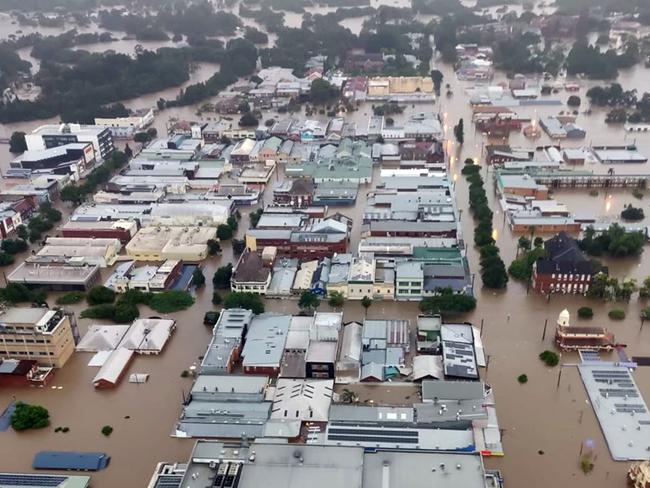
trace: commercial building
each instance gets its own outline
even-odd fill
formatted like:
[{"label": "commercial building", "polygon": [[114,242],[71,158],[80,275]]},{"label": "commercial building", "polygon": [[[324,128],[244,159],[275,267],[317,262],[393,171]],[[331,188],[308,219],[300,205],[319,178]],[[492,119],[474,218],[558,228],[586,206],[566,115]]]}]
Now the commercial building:
[{"label": "commercial building", "polygon": [[60,227],[61,236],[71,238],[110,238],[117,239],[124,245],[128,243],[138,230],[137,222],[128,220],[106,221],[91,221],[89,222],[76,220],[72,220]]},{"label": "commercial building", "polygon": [[442,346],[443,366],[445,378],[450,379],[479,380],[478,363],[475,348],[475,343],[474,330],[471,324],[464,323],[462,324],[442,324],[440,333]]},{"label": "commercial building", "polygon": [[133,137],[135,133],[149,126],[154,120],[154,110],[151,108],[136,111],[133,115],[123,117],[101,118],[94,118],[95,125],[103,127],[108,127],[111,131],[114,139],[129,139]]},{"label": "commercial building", "polygon": [[[315,444],[298,445],[259,441],[252,445],[233,445],[209,441],[198,441],[184,469],[177,463],[173,472],[184,472],[177,486],[185,488],[203,488],[211,483],[221,483],[232,479],[231,488],[252,488],[266,485],[273,487],[299,488],[310,485],[327,486],[344,486],[348,488],[371,488],[375,487],[394,488],[407,484],[413,488],[445,486],[457,488],[502,488],[501,476],[497,473],[486,472],[479,454],[417,452],[405,452],[394,448],[378,449],[365,449],[360,446],[323,445]],[[162,487],[158,481],[166,478],[173,465],[158,465],[149,487]]]},{"label": "commercial building", "polygon": [[4,488],[34,488],[41,487],[64,488],[89,488],[91,477],[87,476],[60,474],[45,474],[0,472],[0,485]]},{"label": "commercial building", "polygon": [[175,259],[193,262],[201,261],[207,257],[208,253],[207,241],[215,238],[215,228],[195,226],[187,227],[172,227],[152,226],[141,229],[126,246],[126,254],[137,261],[163,261],[169,259]]},{"label": "commercial building", "polygon": [[254,438],[262,437],[265,426],[270,416],[271,402],[263,401],[269,378],[265,376],[222,375],[218,376],[200,374],[183,404],[183,409],[174,436],[179,437],[191,437],[231,439]]},{"label": "commercial building", "polygon": [[91,143],[95,152],[96,159],[101,162],[109,156],[114,150],[112,133],[108,127],[90,125],[70,124],[62,124],[58,125],[46,125],[39,127],[24,137],[29,151],[40,151],[73,143]]},{"label": "commercial building", "polygon": [[190,205],[185,202],[178,203],[172,202],[153,203],[151,206],[151,223],[154,225],[169,226],[201,226],[216,227],[222,224],[225,224],[232,211],[233,205],[231,200],[208,200],[204,201],[192,201]]},{"label": "commercial building", "polygon": [[273,190],[274,203],[288,205],[299,208],[308,207],[312,204],[314,193],[314,183],[309,179],[300,178],[284,182]]},{"label": "commercial building", "polygon": [[548,257],[539,259],[533,264],[532,279],[533,288],[539,293],[546,294],[554,293],[571,294],[585,294],[591,285],[595,271],[594,265],[583,253],[575,240],[564,231],[545,242],[544,246]]},{"label": "commercial building", "polygon": [[243,342],[247,331],[250,326],[254,316],[250,310],[240,309],[223,309],[213,330],[213,336],[207,350],[201,363],[200,372],[203,375],[209,375],[226,374],[231,373],[236,364],[240,359]]},{"label": "commercial building", "polygon": [[[310,219],[296,227],[280,228],[260,228],[250,229],[246,234],[246,245],[252,251],[257,251],[269,246],[276,247],[278,256],[293,257],[301,259],[316,259],[331,256],[335,253],[344,253],[347,249],[349,232],[347,223],[331,218],[325,219]],[[296,216],[296,221],[304,222],[303,216]]]},{"label": "commercial building", "polygon": [[97,265],[56,262],[43,263],[33,262],[24,262],[7,276],[8,283],[20,283],[31,289],[38,288],[42,288],[55,291],[71,291],[75,290],[86,291],[100,282],[100,267]]},{"label": "commercial building", "polygon": [[41,173],[64,174],[71,174],[74,180],[79,180],[88,168],[94,166],[96,158],[94,149],[92,143],[88,142],[72,143],[41,150],[26,151],[22,154],[14,159],[10,164],[10,172],[14,173],[17,170],[23,170],[28,174]]},{"label": "commercial building", "polygon": [[75,339],[70,317],[59,310],[50,310],[42,308],[11,308],[6,309],[0,313],[0,356],[8,359],[31,360],[36,361],[40,365],[58,368],[63,367],[75,350]]},{"label": "commercial building", "polygon": [[292,316],[268,313],[264,313],[254,317],[246,336],[246,342],[243,349],[242,354],[244,372],[248,374],[262,374],[274,376],[279,373],[290,323]]},{"label": "commercial building", "polygon": [[30,262],[38,263],[61,262],[67,262],[77,264],[81,264],[96,265],[103,268],[114,265],[121,248],[121,244],[119,240],[114,238],[105,238],[57,237],[48,237],[44,245],[35,256],[28,258]]},{"label": "commercial building", "polygon": [[15,231],[17,227],[21,225],[25,219],[29,218],[34,212],[36,205],[33,199],[29,198],[23,198],[15,201],[0,202],[0,238],[6,238]]},{"label": "commercial building", "polygon": [[[119,293],[123,293],[130,289],[138,290],[146,292],[155,292],[173,288],[178,284],[183,274],[187,272],[181,260],[168,260],[159,266],[158,265],[135,267],[133,261],[125,262],[120,265],[109,278],[106,285]],[[188,287],[180,286],[181,290]],[[192,270],[197,267],[192,266]]]},{"label": "commercial building", "polygon": [[500,172],[497,172],[497,185],[499,192],[503,195],[508,194],[513,195],[517,195],[525,197],[531,197],[534,199],[541,200],[548,199],[549,194],[548,189],[545,185],[538,184],[533,177],[528,174],[519,175],[513,174],[504,174]]}]

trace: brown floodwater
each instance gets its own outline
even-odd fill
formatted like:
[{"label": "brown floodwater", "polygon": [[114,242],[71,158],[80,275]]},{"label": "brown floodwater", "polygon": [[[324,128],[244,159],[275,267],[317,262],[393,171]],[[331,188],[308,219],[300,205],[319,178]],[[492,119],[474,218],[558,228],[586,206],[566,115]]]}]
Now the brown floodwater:
[{"label": "brown floodwater", "polygon": [[[628,345],[628,356],[650,354],[650,326],[641,329],[638,317],[642,304],[634,298],[629,304],[599,303],[580,297],[542,297],[527,293],[525,285],[511,281],[506,291],[497,292],[481,289],[477,252],[472,246],[473,222],[467,210],[467,186],[459,170],[465,157],[480,157],[485,140],[470,124],[471,112],[465,91],[472,83],[456,81],[449,66],[439,65],[454,94],[433,104],[408,106],[401,118],[424,110],[445,113],[448,133],[461,117],[465,120],[466,140],[461,148],[452,142],[451,153],[456,159],[450,171],[457,176],[456,195],[459,208],[463,209],[462,224],[471,269],[476,275],[477,310],[459,318],[484,324],[483,339],[490,362],[483,378],[493,386],[506,456],[486,459],[486,466],[502,470],[507,486],[538,488],[555,486],[624,488],[628,463],[612,461],[576,369],[566,365],[558,388],[558,368],[546,368],[536,357],[543,349],[553,349],[552,339],[556,317],[563,308],[568,308],[575,322],[578,307],[588,305],[596,311],[591,323],[610,327],[620,342]],[[151,374],[148,384],[134,385],[124,381],[112,391],[96,391],[90,382],[97,370],[86,365],[92,355],[78,352],[56,375],[50,389],[4,389],[0,391],[0,409],[14,398],[47,406],[52,416],[52,429],[18,434],[12,431],[0,433],[0,470],[29,471],[34,453],[43,449],[106,451],[113,459],[107,470],[93,474],[93,488],[144,487],[158,461],[185,461],[195,441],[169,437],[179,413],[182,395],[190,389],[192,380],[180,378],[181,371],[200,361],[211,335],[202,322],[204,312],[211,309],[211,277],[216,268],[234,260],[230,248],[226,243],[223,255],[204,261],[207,286],[196,294],[196,304],[189,310],[169,315],[177,320],[178,328],[160,356],[137,357],[128,371]],[[649,212],[647,199],[635,200],[629,192],[615,191],[608,209],[603,191],[595,198],[582,191],[558,191],[554,196],[575,212],[615,219],[624,204],[632,202]],[[595,110],[591,115],[579,114],[577,122],[589,131],[584,141],[565,141],[566,146],[635,142],[643,153],[650,156],[650,134],[627,135],[621,127],[604,125],[604,110]],[[503,216],[495,200],[491,171],[487,176],[487,194],[495,214],[494,224],[503,258],[508,264],[515,256],[516,238],[503,223]],[[613,276],[643,278],[650,275],[648,248],[640,258],[605,260]],[[417,303],[375,302],[368,311],[368,317],[406,317],[414,324],[417,313]],[[360,220],[367,194],[378,181],[376,169],[373,184],[362,187],[356,207],[339,209],[355,219],[351,248],[358,244]],[[595,470],[588,477],[579,470],[579,447],[586,438],[596,440]],[[401,402],[414,392],[387,385],[388,391],[362,387],[361,393],[389,402]],[[640,66],[620,73],[625,87],[647,88],[648,71]],[[163,111],[154,123],[161,131],[170,117],[198,120],[195,106]],[[298,312],[296,300],[266,300],[267,310],[289,313]],[[650,368],[639,368],[634,375],[645,398],[650,399]],[[563,106],[516,109],[523,116],[554,115],[567,108]],[[343,309],[345,322],[364,319],[364,311],[359,302],[349,302]],[[367,103],[347,115],[350,120],[365,124],[373,108]],[[0,136],[7,136],[14,130],[28,130],[46,121],[0,126]],[[552,144],[545,135],[534,143],[515,133],[510,139],[513,146]],[[628,311],[626,320],[611,323],[606,311],[618,306]],[[647,173],[647,164],[616,167],[618,173]],[[154,102],[161,96],[170,98],[178,92],[177,88],[149,97]],[[238,235],[244,235],[249,209],[242,209],[243,216]],[[99,432],[103,425],[113,425],[114,432],[108,439]],[[561,362],[568,364],[578,361],[574,354],[564,354]],[[10,155],[2,149],[0,167],[5,169]],[[82,334],[95,321],[78,320]],[[530,381],[521,386],[515,378],[525,372]],[[594,82],[580,82],[584,108],[584,93]],[[606,173],[603,165],[589,165],[585,169]],[[53,432],[58,425],[71,428],[67,434]],[[543,324],[548,318],[548,331],[542,342]],[[562,91],[557,96],[565,103],[569,94]],[[210,75],[211,67],[199,72],[201,77]],[[0,15],[0,34],[7,35],[2,21]],[[271,200],[271,190],[264,194],[265,203]],[[154,314],[142,307],[142,317]],[[297,16],[290,17],[292,26],[298,24]],[[133,106],[142,107],[140,99],[133,101]],[[283,178],[281,171],[270,185]],[[78,313],[84,306],[73,306]]]}]

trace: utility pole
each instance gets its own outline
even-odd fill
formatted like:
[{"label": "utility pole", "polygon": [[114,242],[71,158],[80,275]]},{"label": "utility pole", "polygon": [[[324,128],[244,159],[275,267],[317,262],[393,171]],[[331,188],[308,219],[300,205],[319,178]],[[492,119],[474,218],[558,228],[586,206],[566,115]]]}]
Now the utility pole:
[{"label": "utility pole", "polygon": [[562,365],[560,365],[560,367],[558,377],[556,388],[557,389],[559,389],[562,373]]},{"label": "utility pole", "polygon": [[542,343],[545,339],[546,331],[547,330],[548,318],[546,318],[545,321],[543,330],[542,339]]},{"label": "utility pole", "polygon": [[480,337],[482,337],[483,333],[484,320],[482,317],[480,327]]}]

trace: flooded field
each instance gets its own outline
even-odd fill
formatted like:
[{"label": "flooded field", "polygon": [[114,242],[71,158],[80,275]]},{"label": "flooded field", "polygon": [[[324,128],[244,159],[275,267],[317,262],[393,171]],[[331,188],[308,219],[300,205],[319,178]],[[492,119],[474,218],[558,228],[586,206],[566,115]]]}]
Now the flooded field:
[{"label": "flooded field", "polygon": [[[572,354],[562,355],[563,371],[558,388],[559,367],[547,369],[536,356],[545,349],[551,349],[556,317],[565,306],[572,314],[572,322],[577,323],[576,310],[586,304],[594,309],[593,325],[607,326],[626,347],[629,356],[650,354],[650,324],[642,328],[638,316],[642,305],[634,299],[628,304],[592,302],[583,297],[542,297],[527,293],[525,285],[511,281],[506,292],[495,292],[481,289],[477,251],[472,247],[473,223],[467,209],[467,185],[459,170],[465,157],[480,157],[487,140],[473,130],[466,91],[472,84],[458,81],[449,66],[439,65],[454,95],[430,104],[408,106],[401,117],[426,110],[446,114],[448,134],[461,117],[465,120],[466,136],[462,148],[452,143],[450,153],[455,159],[450,171],[457,176],[456,195],[458,206],[463,209],[462,224],[471,269],[476,275],[477,310],[458,319],[484,323],[483,338],[490,365],[483,378],[493,387],[504,444],[505,457],[485,459],[487,467],[502,470],[508,487],[546,488],[552,486],[624,488],[628,464],[612,461],[574,364],[578,358]],[[202,322],[204,312],[212,309],[210,280],[216,268],[234,261],[230,247],[226,243],[223,255],[208,259],[203,265],[208,285],[196,294],[196,304],[189,310],[169,315],[177,321],[177,330],[160,356],[136,357],[128,372],[150,373],[149,383],[137,385],[123,381],[114,391],[94,391],[91,381],[97,370],[86,365],[92,355],[79,353],[56,375],[51,388],[40,389],[0,390],[0,409],[14,398],[43,405],[50,410],[53,429],[18,434],[12,431],[0,433],[0,471],[29,471],[35,451],[46,449],[106,451],[113,459],[107,470],[92,475],[93,488],[144,487],[158,461],[185,461],[195,441],[171,438],[170,433],[179,414],[182,395],[190,389],[192,380],[181,378],[180,372],[199,362],[211,335]],[[615,191],[608,207],[604,192],[593,198],[584,191],[559,191],[553,196],[577,213],[589,213],[615,219],[626,202],[643,207],[650,216],[649,197],[637,201],[629,192]],[[650,156],[650,134],[627,135],[620,126],[606,126],[603,112],[596,110],[590,115],[580,114],[576,122],[588,131],[585,141],[564,141],[563,145],[636,143],[640,151]],[[496,219],[497,241],[506,265],[515,257],[517,237],[508,230],[494,196],[492,174],[488,171],[486,189]],[[640,258],[604,261],[613,276],[644,278],[650,274],[650,250],[648,246]],[[377,402],[393,403],[411,400],[415,390],[408,386],[388,386],[380,394],[376,387],[359,386],[361,398],[372,398]],[[416,321],[417,303],[375,302],[368,311],[367,317],[400,317]],[[358,244],[360,221],[367,194],[378,181],[376,169],[373,185],[362,187],[355,207],[339,209],[354,219],[351,250]],[[204,120],[215,115],[195,116],[196,106],[163,111],[154,124],[162,134],[169,118]],[[648,71],[640,66],[621,72],[620,80],[625,89],[647,89]],[[585,477],[578,465],[581,441],[595,439],[595,470]],[[556,95],[564,105],[516,109],[521,116],[555,115],[566,108],[567,93],[563,91]],[[172,98],[178,93],[178,87],[129,101],[126,105],[135,108],[151,107],[159,97]],[[297,313],[296,300],[265,300],[268,311]],[[634,376],[646,400],[650,402],[650,368],[639,368]],[[345,322],[364,319],[365,311],[359,302],[350,302],[343,309]],[[510,145],[526,147],[554,143],[545,135],[532,143],[520,134],[512,134]],[[53,120],[0,126],[0,137],[7,137],[15,130],[28,130]],[[346,116],[362,125],[373,111],[368,103]],[[209,78],[219,66],[201,65],[192,75],[192,83]],[[618,322],[608,321],[607,311],[615,307],[625,308],[628,318]],[[647,173],[647,165],[616,166],[617,173]],[[0,35],[6,36],[16,28],[0,17]],[[245,234],[250,209],[244,209],[238,236]],[[120,41],[106,45],[107,49],[130,51],[130,46]],[[581,82],[582,111],[586,108],[585,91],[595,82]],[[0,155],[0,169],[6,168],[10,157],[5,147]],[[609,168],[596,163],[585,168],[603,174]],[[106,424],[116,429],[110,437],[103,436],[99,430]],[[96,320],[79,320],[81,334]],[[526,385],[518,384],[516,377],[524,372],[530,379]],[[298,15],[288,14],[287,25],[299,25]],[[71,428],[67,434],[53,432],[58,425]],[[348,28],[360,26],[364,19],[352,19]],[[548,318],[548,331],[542,341],[543,326]],[[154,314],[143,307],[140,314],[145,317]],[[271,201],[271,190],[265,191],[264,200]],[[505,81],[504,75],[498,75],[494,82]],[[70,308],[80,313],[82,305]]]}]

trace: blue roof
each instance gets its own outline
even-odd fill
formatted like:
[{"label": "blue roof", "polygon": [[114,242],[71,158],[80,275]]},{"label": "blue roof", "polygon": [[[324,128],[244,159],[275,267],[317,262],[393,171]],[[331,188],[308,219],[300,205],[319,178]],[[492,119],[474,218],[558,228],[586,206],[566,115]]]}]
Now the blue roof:
[{"label": "blue roof", "polygon": [[33,462],[33,468],[38,469],[51,469],[74,470],[95,471],[107,468],[110,458],[107,454],[98,452],[83,452],[61,451],[40,451],[35,456]]}]

